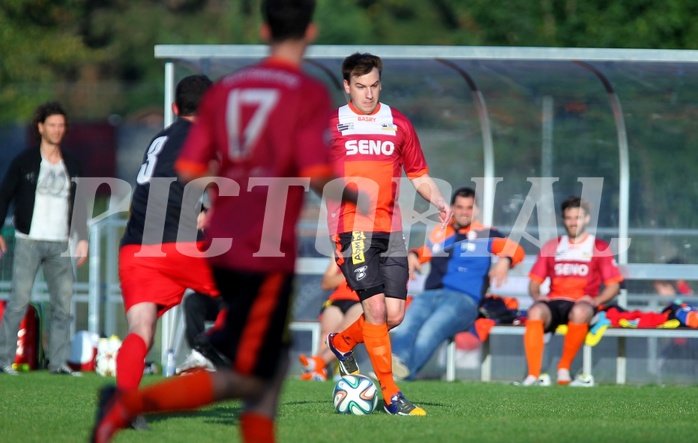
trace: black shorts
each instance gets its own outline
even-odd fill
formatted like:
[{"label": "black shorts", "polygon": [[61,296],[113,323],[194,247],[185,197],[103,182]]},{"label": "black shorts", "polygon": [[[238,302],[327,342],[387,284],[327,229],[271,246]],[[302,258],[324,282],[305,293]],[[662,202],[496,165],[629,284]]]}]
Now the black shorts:
[{"label": "black shorts", "polygon": [[323,303],[320,312],[320,316],[327,307],[333,306],[339,308],[342,314],[346,315],[347,313],[352,307],[360,302],[356,300],[343,299],[333,300],[328,299]]},{"label": "black shorts", "polygon": [[568,324],[570,311],[575,304],[575,302],[567,300],[552,300],[543,302],[547,305],[551,312],[551,323],[545,330],[545,332],[552,332],[556,330],[557,326],[564,324]]},{"label": "black shorts", "polygon": [[361,301],[379,293],[384,293],[386,297],[396,298],[405,300],[407,295],[407,284],[409,276],[406,245],[402,232],[388,233],[375,233],[359,231],[338,234],[335,240],[336,250],[336,260],[346,279],[350,288],[356,291]]},{"label": "black shorts", "polygon": [[222,327],[212,330],[209,339],[213,346],[231,360],[233,369],[240,374],[268,379],[273,378],[282,359],[287,357],[291,344],[288,322],[290,312],[293,275],[284,273],[261,273],[239,272],[223,268],[212,268],[213,276],[227,309],[225,321]]}]

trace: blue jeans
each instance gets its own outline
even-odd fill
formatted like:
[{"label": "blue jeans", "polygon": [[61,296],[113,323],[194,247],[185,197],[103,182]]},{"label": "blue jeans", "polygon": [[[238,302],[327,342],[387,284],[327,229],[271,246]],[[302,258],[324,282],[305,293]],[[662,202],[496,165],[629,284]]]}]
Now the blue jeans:
[{"label": "blue jeans", "polygon": [[40,241],[17,237],[15,239],[11,294],[7,303],[0,328],[0,367],[14,363],[19,326],[26,313],[35,279],[41,265],[50,296],[51,316],[48,349],[49,369],[57,369],[68,361],[70,354],[70,330],[72,322],[71,307],[74,280],[71,257],[64,253],[68,246],[68,242]]},{"label": "blue jeans", "polygon": [[468,295],[457,291],[445,289],[427,290],[415,297],[406,312],[403,322],[391,331],[391,339],[392,353],[399,357],[409,369],[411,379],[424,366],[441,343],[459,332],[468,330],[478,317],[478,304],[475,299]]}]

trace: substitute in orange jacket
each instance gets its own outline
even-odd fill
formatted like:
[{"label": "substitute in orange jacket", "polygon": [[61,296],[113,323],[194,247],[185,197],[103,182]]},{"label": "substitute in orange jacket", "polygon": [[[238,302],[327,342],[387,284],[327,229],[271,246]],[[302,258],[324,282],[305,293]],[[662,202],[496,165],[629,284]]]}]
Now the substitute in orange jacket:
[{"label": "substitute in orange jacket", "polygon": [[[558,366],[557,383],[564,385],[571,383],[570,369],[572,361],[584,342],[590,322],[598,307],[606,303],[618,294],[622,277],[609,245],[585,230],[590,222],[589,203],[573,195],[562,202],[561,208],[566,234],[545,244],[529,274],[529,291],[534,303],[528,311],[524,339],[524,346],[529,373],[522,384],[526,386],[537,384],[541,369],[544,344],[544,333],[554,331],[558,325],[567,324],[568,330],[564,340],[562,355]],[[546,279],[550,277],[550,292],[546,295],[541,295],[540,286]],[[599,291],[603,283],[604,289]]]},{"label": "substitute in orange jacket", "polygon": [[[480,300],[487,290],[491,280],[497,287],[506,281],[508,270],[524,259],[524,251],[518,244],[505,238],[494,228],[486,227],[475,220],[477,209],[474,189],[463,187],[455,191],[450,202],[454,216],[447,228],[436,227],[432,232],[425,247],[411,250],[408,257],[410,271],[420,270],[422,262],[431,261],[431,270],[425,282],[425,291],[414,298],[401,324],[391,332],[393,359],[393,373],[398,378],[412,378],[426,363],[441,343],[457,333],[470,329],[478,317]],[[491,267],[493,254],[501,258]]]}]

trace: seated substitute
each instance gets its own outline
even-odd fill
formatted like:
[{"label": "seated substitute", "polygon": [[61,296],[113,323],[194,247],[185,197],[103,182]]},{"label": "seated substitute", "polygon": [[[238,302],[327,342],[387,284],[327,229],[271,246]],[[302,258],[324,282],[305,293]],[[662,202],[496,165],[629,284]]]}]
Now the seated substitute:
[{"label": "seated substitute", "polygon": [[[479,303],[489,287],[490,280],[497,287],[506,282],[508,270],[524,259],[524,250],[517,244],[507,239],[495,228],[484,226],[476,220],[478,212],[474,189],[463,187],[455,191],[451,200],[453,215],[449,225],[443,230],[440,225],[434,228],[425,246],[409,251],[408,260],[411,274],[420,270],[423,263],[431,260],[431,270],[425,282],[425,291],[415,296],[401,324],[391,331],[394,376],[399,379],[413,378],[426,363],[441,343],[457,333],[470,329],[479,315]],[[492,254],[500,258],[492,267]]]},{"label": "seated substitute", "polygon": [[345,278],[337,264],[332,260],[325,272],[320,286],[325,291],[334,290],[322,305],[320,314],[321,334],[317,354],[309,357],[303,354],[298,357],[304,372],[301,376],[301,380],[325,381],[328,377],[327,366],[336,360],[336,355],[326,346],[325,337],[333,331],[344,329],[356,321],[361,315],[363,311],[357,294],[349,288]]},{"label": "seated substitute", "polygon": [[[561,203],[561,212],[566,234],[547,242],[541,250],[529,274],[529,292],[534,301],[527,314],[524,342],[525,353],[528,366],[528,375],[521,384],[525,386],[537,385],[541,370],[544,347],[544,333],[554,331],[559,325],[568,324],[568,329],[564,339],[562,354],[558,365],[557,384],[566,385],[571,383],[570,369],[574,358],[584,342],[589,328],[589,324],[599,307],[608,302],[618,294],[623,279],[608,243],[587,232],[587,227],[590,221],[590,204],[579,197],[571,196]],[[541,284],[550,277],[550,289],[547,295],[541,294]],[[605,288],[600,291],[602,282]]]}]

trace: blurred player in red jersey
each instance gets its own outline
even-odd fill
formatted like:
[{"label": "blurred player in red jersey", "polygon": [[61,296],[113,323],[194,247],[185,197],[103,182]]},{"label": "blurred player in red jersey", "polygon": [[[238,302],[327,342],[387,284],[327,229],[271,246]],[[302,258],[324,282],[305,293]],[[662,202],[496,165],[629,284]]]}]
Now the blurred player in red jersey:
[{"label": "blurred player in red jersey", "polygon": [[351,288],[356,291],[361,301],[364,313],[358,320],[342,332],[328,334],[327,343],[339,360],[340,366],[345,373],[358,373],[358,368],[352,350],[357,343],[364,343],[382,390],[386,412],[396,415],[427,415],[423,409],[414,405],[405,398],[393,380],[389,329],[398,325],[404,317],[408,275],[407,250],[402,231],[402,221],[398,204],[399,182],[403,169],[419,194],[439,211],[440,220],[444,226],[451,218],[451,209],[428,174],[428,168],[414,127],[403,114],[380,101],[382,62],[378,56],[365,53],[355,53],[346,58],[341,65],[345,91],[352,101],[333,112],[330,123],[333,161],[338,175],[370,195],[375,212],[368,215],[358,213],[355,205],[348,203],[328,203],[330,232],[336,245],[336,259]]},{"label": "blurred player in red jersey", "polygon": [[[152,347],[158,318],[171,308],[180,304],[187,288],[211,295],[219,295],[206,259],[182,252],[188,249],[197,250],[202,247],[201,233],[197,229],[198,212],[192,207],[183,206],[184,185],[177,180],[174,165],[196,116],[199,102],[212,83],[208,76],[194,75],[184,78],[177,85],[173,110],[178,117],[176,121],[153,138],[143,157],[143,162],[136,179],[137,185],[133,195],[128,223],[121,241],[119,257],[119,273],[125,310],[129,329],[117,356],[117,386],[123,390],[137,390],[143,375],[146,355]],[[139,430],[147,427],[140,416],[132,425]],[[191,235],[190,241],[177,240],[181,230]]]},{"label": "blurred player in red jersey", "polygon": [[336,359],[335,354],[326,346],[325,337],[331,332],[344,329],[356,321],[362,315],[362,308],[357,294],[348,285],[341,271],[334,261],[331,261],[323,276],[321,286],[323,290],[334,290],[323,304],[320,312],[321,337],[317,354],[309,357],[303,354],[298,357],[304,372],[301,376],[301,380],[325,381],[328,377],[328,365]]},{"label": "blurred player in red jersey", "polygon": [[[526,386],[537,384],[541,369],[544,346],[544,333],[554,331],[559,325],[568,324],[568,331],[565,335],[562,354],[558,365],[557,384],[565,385],[571,382],[570,369],[574,358],[583,344],[589,328],[589,324],[598,307],[608,302],[618,294],[623,279],[618,268],[609,245],[585,230],[590,222],[589,203],[579,197],[572,196],[563,201],[561,208],[566,234],[545,244],[529,274],[529,292],[535,303],[528,309],[524,337],[524,344],[529,373],[522,384]],[[550,289],[548,295],[542,295],[540,288],[545,279],[550,277]],[[601,284],[605,287],[600,291]]]},{"label": "blurred player in red jersey", "polygon": [[[93,436],[93,441],[108,441],[135,416],[144,413],[187,410],[234,398],[243,399],[242,413],[239,419],[242,441],[263,443],[275,441],[274,421],[282,385],[289,363],[290,334],[287,326],[297,247],[295,230],[307,185],[319,192],[334,176],[324,135],[331,107],[329,95],[324,86],[301,71],[302,58],[306,48],[317,34],[312,19],[315,0],[264,0],[262,4],[263,22],[261,36],[270,43],[271,55],[260,63],[229,74],[214,84],[202,101],[196,123],[191,131],[176,165],[181,178],[191,180],[206,176],[211,162],[218,162],[216,183],[217,193],[212,201],[212,213],[206,233],[213,249],[215,240],[232,240],[233,246],[217,254],[209,253],[214,278],[228,310],[224,325],[209,336],[210,351],[220,369],[215,372],[201,370],[135,391],[106,389],[101,392],[100,410]],[[206,179],[189,185],[209,184],[212,180]],[[274,209],[273,214],[266,214],[266,207]]]}]

